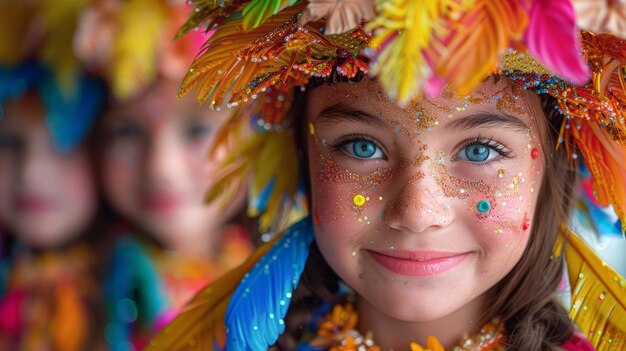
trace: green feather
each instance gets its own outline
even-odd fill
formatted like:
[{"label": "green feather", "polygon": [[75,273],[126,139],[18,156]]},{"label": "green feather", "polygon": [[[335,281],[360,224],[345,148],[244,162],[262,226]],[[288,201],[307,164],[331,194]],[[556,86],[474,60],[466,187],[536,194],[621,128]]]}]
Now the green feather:
[{"label": "green feather", "polygon": [[246,31],[253,29],[257,27],[270,17],[287,7],[296,4],[300,0],[252,0],[243,8],[243,26]]}]

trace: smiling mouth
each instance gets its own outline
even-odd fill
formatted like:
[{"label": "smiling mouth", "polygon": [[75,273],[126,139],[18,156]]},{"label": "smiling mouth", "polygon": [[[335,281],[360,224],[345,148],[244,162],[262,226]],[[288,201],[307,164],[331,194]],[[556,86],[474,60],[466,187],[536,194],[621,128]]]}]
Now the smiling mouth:
[{"label": "smiling mouth", "polygon": [[466,251],[461,253],[455,252],[429,251],[386,251],[382,252],[367,250],[370,256],[379,264],[385,268],[395,273],[408,276],[432,276],[441,274],[450,270],[462,263],[471,253]]}]

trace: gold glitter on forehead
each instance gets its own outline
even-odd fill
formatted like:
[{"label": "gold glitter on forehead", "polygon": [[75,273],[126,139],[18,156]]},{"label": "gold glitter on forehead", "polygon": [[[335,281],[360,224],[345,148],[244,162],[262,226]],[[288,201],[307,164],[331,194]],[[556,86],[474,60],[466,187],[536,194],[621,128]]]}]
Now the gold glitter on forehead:
[{"label": "gold glitter on forehead", "polygon": [[326,160],[322,168],[317,172],[317,179],[323,182],[331,182],[340,183],[359,182],[371,186],[382,184],[391,178],[394,174],[398,172],[398,169],[393,168],[385,169],[379,168],[367,176],[363,176],[349,171],[343,168],[335,162],[331,160]]}]

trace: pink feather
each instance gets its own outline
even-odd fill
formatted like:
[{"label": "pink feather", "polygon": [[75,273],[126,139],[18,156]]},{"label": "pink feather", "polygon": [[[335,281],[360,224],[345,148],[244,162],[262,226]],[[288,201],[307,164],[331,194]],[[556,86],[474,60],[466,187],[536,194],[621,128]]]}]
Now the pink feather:
[{"label": "pink feather", "polygon": [[581,54],[581,48],[576,25],[574,8],[569,0],[532,0],[529,16],[529,24],[525,34],[525,43],[530,53],[535,57],[547,68],[559,76],[578,85],[584,84],[589,80],[590,72]]}]

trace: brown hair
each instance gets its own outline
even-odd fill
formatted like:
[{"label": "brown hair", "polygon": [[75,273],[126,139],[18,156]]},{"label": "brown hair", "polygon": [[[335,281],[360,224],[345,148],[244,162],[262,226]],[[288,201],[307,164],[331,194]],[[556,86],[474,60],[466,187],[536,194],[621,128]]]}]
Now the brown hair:
[{"label": "brown hair", "polygon": [[[559,346],[571,338],[575,327],[563,306],[557,300],[555,293],[563,275],[563,256],[553,256],[553,250],[562,224],[567,223],[574,204],[574,194],[578,178],[577,169],[563,149],[555,150],[563,117],[555,108],[556,100],[548,95],[540,95],[542,108],[545,120],[537,122],[539,130],[547,129],[547,133],[541,133],[541,143],[546,159],[546,165],[534,217],[532,232],[523,256],[510,273],[491,289],[493,298],[483,316],[483,323],[499,315],[504,322],[508,335],[506,350],[562,350]],[[279,339],[275,347],[280,350],[293,350],[300,339],[315,308],[338,291],[339,279],[323,258],[315,242],[311,245],[310,256],[286,318],[286,331]],[[290,113],[294,118],[298,136],[305,135],[304,113],[307,104],[306,93],[297,92]],[[308,168],[305,138],[297,138],[302,171],[308,176]]]}]

